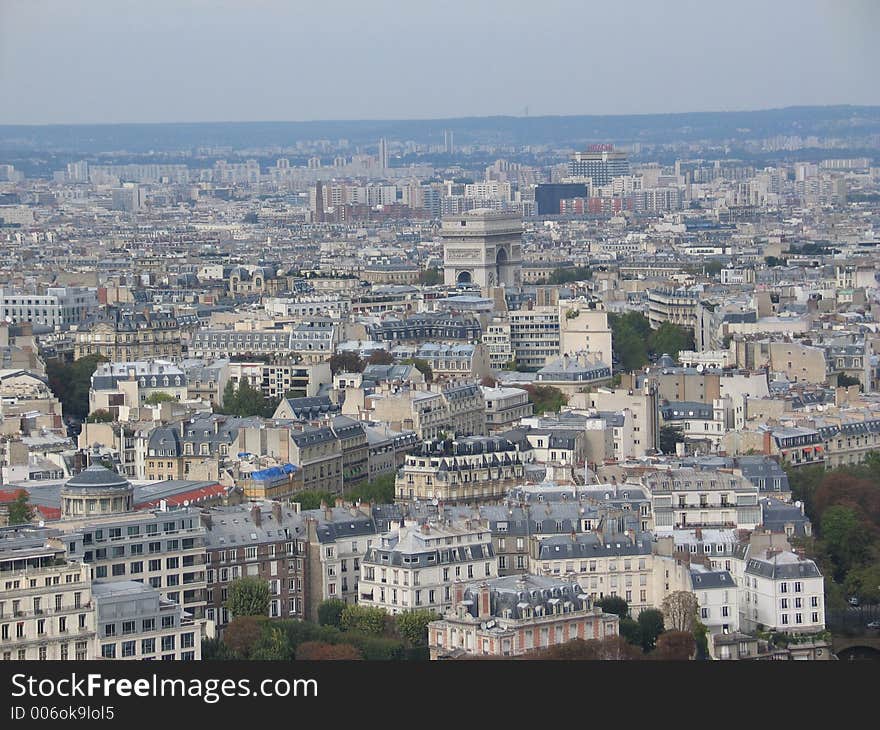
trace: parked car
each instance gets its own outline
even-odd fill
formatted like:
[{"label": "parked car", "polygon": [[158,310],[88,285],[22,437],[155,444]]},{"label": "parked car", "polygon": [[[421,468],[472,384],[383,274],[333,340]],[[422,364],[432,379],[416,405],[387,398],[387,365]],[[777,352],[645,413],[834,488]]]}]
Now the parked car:
[{"label": "parked car", "polygon": [[868,623],[867,626],[868,629],[880,629],[880,620],[875,620]]},{"label": "parked car", "polygon": [[853,596],[848,599],[849,604],[856,607],[859,606],[859,601],[857,597]]}]

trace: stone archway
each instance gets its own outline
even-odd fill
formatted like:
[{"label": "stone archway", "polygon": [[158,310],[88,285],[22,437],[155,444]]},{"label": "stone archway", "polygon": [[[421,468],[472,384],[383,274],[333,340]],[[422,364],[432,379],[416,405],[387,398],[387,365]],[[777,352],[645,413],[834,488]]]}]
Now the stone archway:
[{"label": "stone archway", "polygon": [[496,266],[496,282],[500,283],[505,281],[503,273],[509,259],[508,258],[507,250],[503,247],[499,247],[496,252],[496,258],[495,262]]},{"label": "stone archway", "polygon": [[472,283],[472,275],[470,271],[462,271],[457,274],[456,280],[456,284],[468,284]]}]

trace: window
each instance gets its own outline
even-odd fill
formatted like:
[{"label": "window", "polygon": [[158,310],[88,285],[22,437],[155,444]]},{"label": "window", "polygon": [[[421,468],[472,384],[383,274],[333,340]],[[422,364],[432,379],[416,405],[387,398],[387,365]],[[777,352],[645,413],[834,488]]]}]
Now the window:
[{"label": "window", "polygon": [[135,625],[135,621],[124,621],[122,625],[122,634],[128,634],[135,633],[136,630]]},{"label": "window", "polygon": [[818,607],[818,598],[817,596],[813,596],[812,598],[811,596],[810,603],[811,607]]},{"label": "window", "polygon": [[163,616],[162,619],[161,625],[163,629],[170,628],[174,628],[174,616]]},{"label": "window", "polygon": [[706,620],[709,616],[709,609],[707,608],[701,608],[701,618]]},{"label": "window", "polygon": [[104,636],[107,637],[116,636],[116,628],[115,624],[110,624],[106,624],[105,627]]},{"label": "window", "polygon": [[155,630],[155,620],[156,619],[152,618],[142,620],[142,632],[150,632]]},{"label": "window", "polygon": [[161,651],[173,651],[175,648],[175,636],[171,635],[172,636],[163,636],[161,639]]},{"label": "window", "polygon": [[116,647],[115,642],[111,644],[106,644],[102,645],[102,657],[109,659],[116,659]]},{"label": "window", "polygon": [[136,651],[136,641],[126,641],[122,643],[122,657],[131,657],[135,655]]}]

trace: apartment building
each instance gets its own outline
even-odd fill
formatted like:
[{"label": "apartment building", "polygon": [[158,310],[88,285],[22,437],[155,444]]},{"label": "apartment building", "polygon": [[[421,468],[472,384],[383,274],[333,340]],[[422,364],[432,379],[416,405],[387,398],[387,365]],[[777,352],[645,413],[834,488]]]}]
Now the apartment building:
[{"label": "apartment building", "polygon": [[678,528],[695,527],[734,527],[738,529],[752,530],[762,522],[758,488],[742,475],[720,470],[681,468],[650,472],[642,476],[638,481],[650,492],[656,532],[661,533]]},{"label": "apartment building", "polygon": [[532,416],[533,408],[528,391],[518,388],[496,386],[490,387],[480,387],[485,401],[487,427],[490,432],[503,431],[516,425],[521,419]]},{"label": "apartment building", "polygon": [[233,618],[225,606],[230,582],[243,577],[258,577],[268,582],[270,595],[268,617],[304,618],[306,610],[308,556],[308,537],[304,521],[299,513],[277,502],[253,502],[232,507],[217,507],[202,513],[202,521],[205,527],[205,548],[207,553],[206,598],[205,618],[221,629]]},{"label": "apartment building", "polygon": [[83,287],[48,287],[45,294],[18,293],[0,289],[0,319],[15,323],[26,322],[51,328],[65,330],[86,320],[98,307],[97,290]]},{"label": "apartment building", "polygon": [[456,522],[444,524],[426,522],[420,525],[415,520],[407,520],[403,525],[380,535],[375,545],[368,549],[361,562],[361,578],[358,591],[360,604],[381,608],[392,614],[407,610],[423,608],[443,613],[453,606],[452,590],[455,581],[483,580],[497,577],[497,564],[489,530],[477,521]]},{"label": "apartment building", "polygon": [[260,390],[268,400],[277,400],[288,397],[293,398],[317,397],[321,385],[332,382],[329,361],[312,364],[298,363],[283,359],[275,361],[232,362],[227,366],[228,377],[237,389],[241,382],[246,380],[253,388]]},{"label": "apartment building", "polygon": [[654,594],[652,536],[648,533],[627,533],[574,533],[541,538],[533,537],[530,542],[530,572],[538,575],[553,576],[576,582],[595,600],[608,596],[617,596],[627,601],[634,616],[644,609],[660,605]]},{"label": "apartment building", "polygon": [[600,611],[578,583],[540,576],[525,575],[491,579],[478,583],[455,583],[452,607],[438,620],[428,625],[428,643],[432,660],[463,657],[468,655],[510,657],[564,643],[573,639],[600,640],[619,635],[619,617]]},{"label": "apartment building", "polygon": [[371,420],[386,422],[393,429],[415,431],[422,440],[436,439],[442,433],[452,436],[486,435],[486,408],[480,385],[473,383],[438,385],[435,390],[421,391],[406,389],[396,393],[377,393],[366,397]]},{"label": "apartment building", "polygon": [[477,501],[496,501],[503,498],[507,491],[522,481],[530,454],[521,450],[521,445],[501,436],[495,437],[465,437],[449,441],[426,441],[417,452],[407,455],[395,483],[396,500],[400,502],[437,499],[449,503],[469,503]]},{"label": "apartment building", "polygon": [[789,633],[812,633],[825,629],[824,579],[814,561],[801,557],[790,551],[774,547],[763,549],[750,545],[744,549],[741,559],[742,566],[739,603],[740,623],[745,631],[755,631],[760,624],[765,630]]},{"label": "apartment building", "polygon": [[115,416],[119,415],[119,407],[136,408],[145,404],[148,399],[161,393],[179,401],[188,399],[187,378],[185,372],[179,367],[167,360],[154,360],[152,361],[100,363],[91,378],[89,394],[89,411],[106,410]]},{"label": "apartment building", "polygon": [[95,616],[92,600],[92,589],[88,566],[67,557],[65,546],[50,536],[55,532],[45,528],[21,526],[0,529],[0,654],[3,660],[86,660],[94,658]]},{"label": "apartment building", "polygon": [[123,514],[94,515],[78,519],[65,519],[56,523],[70,558],[89,566],[93,581],[140,581],[159,591],[162,598],[180,605],[194,620],[204,619],[206,601],[205,532],[198,510],[188,507],[171,511],[154,510]]},{"label": "apartment building", "polygon": [[95,608],[96,634],[95,658],[118,660],[201,660],[202,627],[179,604],[162,598],[160,591],[141,582],[128,580],[113,582],[96,582],[91,586]]},{"label": "apartment building", "polygon": [[145,471],[147,480],[178,479],[187,479],[191,471],[198,467],[203,471],[204,478],[213,479],[219,478],[220,465],[232,454],[232,445],[237,441],[239,429],[259,427],[261,418],[245,418],[209,413],[203,413],[173,424],[158,426],[151,431],[146,442]]},{"label": "apartment building", "polygon": [[319,510],[302,511],[308,537],[308,563],[306,567],[307,582],[305,619],[317,622],[318,607],[322,601],[333,598],[354,604],[360,602],[359,583],[362,573],[362,561],[369,550],[379,543],[378,535],[391,529],[393,522],[399,523],[402,518],[399,508],[394,505],[372,505],[363,502],[356,506],[345,504],[342,499],[337,499],[335,508],[324,504]]},{"label": "apartment building", "polygon": [[561,356],[560,321],[559,308],[555,306],[540,306],[529,309],[512,310],[507,314],[510,330],[510,342],[517,368],[521,370],[537,370],[547,365],[549,361]]},{"label": "apartment building", "polygon": [[147,308],[138,312],[128,311],[115,307],[107,307],[82,322],[75,334],[74,357],[79,359],[88,355],[99,354],[112,362],[127,362],[147,360],[180,358],[182,352],[181,331],[175,316],[169,313],[153,311]]}]

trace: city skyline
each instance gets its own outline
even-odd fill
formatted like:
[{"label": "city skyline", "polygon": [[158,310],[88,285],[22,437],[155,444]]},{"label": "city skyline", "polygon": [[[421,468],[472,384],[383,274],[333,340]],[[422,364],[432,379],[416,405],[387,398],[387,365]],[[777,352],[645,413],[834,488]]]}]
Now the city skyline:
[{"label": "city skyline", "polygon": [[[129,3],[7,2],[0,5],[0,94],[16,101],[0,111],[0,124],[58,124],[440,118],[735,111],[807,105],[880,104],[870,71],[880,63],[880,51],[871,44],[870,31],[880,19],[880,7],[867,2],[832,3],[821,0],[810,3],[739,4],[736,14],[679,1],[669,8],[636,1],[607,19],[595,3],[574,9],[552,2],[505,11],[496,3],[412,9],[388,1],[365,8],[347,3],[330,19],[320,9],[287,7],[276,3],[152,3],[148,8]],[[111,93],[95,94],[99,83]]]}]

